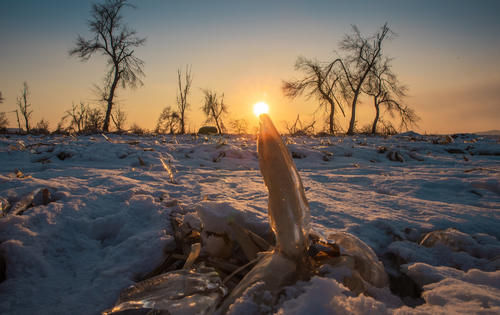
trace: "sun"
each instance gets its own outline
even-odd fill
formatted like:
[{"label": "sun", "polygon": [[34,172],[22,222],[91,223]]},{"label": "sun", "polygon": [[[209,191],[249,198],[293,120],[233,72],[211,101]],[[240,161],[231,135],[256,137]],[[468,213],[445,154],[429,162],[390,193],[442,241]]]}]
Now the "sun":
[{"label": "sun", "polygon": [[268,113],[269,109],[269,107],[266,103],[262,102],[259,102],[255,104],[253,108],[254,114],[258,117],[262,114]]}]

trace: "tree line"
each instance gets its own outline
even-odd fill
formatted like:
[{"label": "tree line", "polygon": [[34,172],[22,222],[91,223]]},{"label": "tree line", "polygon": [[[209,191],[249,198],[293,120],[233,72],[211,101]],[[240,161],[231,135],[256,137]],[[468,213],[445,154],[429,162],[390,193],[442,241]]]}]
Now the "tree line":
[{"label": "tree line", "polygon": [[[303,74],[302,79],[283,81],[282,89],[285,96],[293,99],[302,95],[309,99],[313,97],[319,101],[319,108],[324,110],[329,133],[334,134],[342,130],[338,122],[338,115],[346,116],[347,106],[351,109],[349,124],[346,134],[353,134],[357,129],[356,110],[362,96],[371,97],[375,111],[375,116],[371,126],[361,131],[377,133],[381,123],[386,130],[395,129],[390,122],[383,119],[383,113],[387,113],[393,118],[397,115],[400,120],[400,129],[407,128],[419,120],[414,110],[404,103],[408,88],[400,83],[392,68],[391,59],[383,54],[383,44],[394,34],[386,23],[372,36],[364,37],[356,26],[353,26],[353,32],[344,36],[338,47],[345,54],[324,62],[299,56],[294,67]],[[109,132],[112,122],[116,130],[123,131],[127,116],[116,101],[118,88],[135,88],[142,85],[144,61],[137,57],[134,49],[145,44],[146,39],[138,36],[135,30],[128,27],[123,21],[122,10],[126,7],[134,7],[126,0],[106,0],[102,3],[92,4],[91,17],[88,22],[89,30],[92,35],[89,39],[78,35],[75,47],[69,51],[70,56],[74,56],[85,62],[97,54],[105,56],[107,60],[107,67],[102,85],[95,86],[102,108],[90,106],[81,102],[65,112],[55,131],[94,132],[100,131]],[[190,65],[183,71],[178,68],[176,107],[166,106],[159,115],[154,131],[157,133],[186,134],[187,110],[191,107],[188,100],[191,90],[193,77]],[[206,122],[214,123],[219,134],[228,131],[222,119],[228,110],[223,93],[205,89],[202,110],[206,116]],[[32,129],[30,119],[32,114],[28,84],[24,82],[21,95],[17,100],[18,108],[15,112],[20,130],[23,119],[23,126],[28,134]],[[298,117],[295,123],[287,130],[295,132],[313,130],[315,122],[304,125],[308,128],[297,128],[303,124]],[[247,122],[241,119],[231,121],[230,125],[236,132],[247,132]],[[0,113],[0,129],[8,124],[5,113]],[[48,129],[48,123],[43,119],[37,124],[36,129]],[[136,132],[140,129],[137,125],[132,125],[130,129]],[[0,102],[4,101],[0,91]]]}]

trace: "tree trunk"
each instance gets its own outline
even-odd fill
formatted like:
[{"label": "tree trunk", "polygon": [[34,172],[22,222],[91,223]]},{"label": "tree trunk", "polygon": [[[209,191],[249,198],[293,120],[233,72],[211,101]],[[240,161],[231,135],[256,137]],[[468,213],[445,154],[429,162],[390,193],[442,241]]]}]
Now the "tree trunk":
[{"label": "tree trunk", "polygon": [[222,135],[222,131],[220,126],[219,123],[217,116],[216,117],[214,108],[212,108],[212,112],[214,120],[216,124],[216,126],[220,135]]},{"label": "tree trunk", "polygon": [[108,133],[109,129],[109,125],[110,119],[113,103],[114,96],[117,85],[120,78],[118,69],[119,65],[115,63],[115,70],[113,82],[111,86],[109,91],[109,95],[107,101],[107,108],[104,122],[103,127],[103,131]]},{"label": "tree trunk", "polygon": [[374,55],[374,56],[368,66],[360,80],[356,89],[354,92],[354,96],[352,104],[352,109],[351,118],[348,131],[347,132],[348,136],[354,134],[355,120],[356,107],[357,103],[357,99],[361,90],[361,88],[365,79],[375,63],[376,58],[380,52],[380,48]]},{"label": "tree trunk", "polygon": [[16,108],[16,114],[18,125],[19,132],[21,131],[21,127],[20,123],[19,114],[18,110]]},{"label": "tree trunk", "polygon": [[180,133],[183,134],[185,134],[185,130],[184,115],[184,109],[181,113],[181,117],[180,121],[181,127]]},{"label": "tree trunk", "polygon": [[356,106],[357,100],[359,93],[359,87],[355,92],[351,107],[352,107],[351,117],[348,130],[347,133],[349,135],[353,135],[354,133],[355,121],[356,117]]},{"label": "tree trunk", "polygon": [[380,114],[380,105],[377,100],[375,96],[374,98],[374,103],[376,111],[376,114],[373,122],[372,129],[371,133],[374,135],[376,134],[376,129]]},{"label": "tree trunk", "polygon": [[335,105],[333,101],[330,101],[330,106],[329,123],[329,133],[333,135],[334,133],[334,115]]}]

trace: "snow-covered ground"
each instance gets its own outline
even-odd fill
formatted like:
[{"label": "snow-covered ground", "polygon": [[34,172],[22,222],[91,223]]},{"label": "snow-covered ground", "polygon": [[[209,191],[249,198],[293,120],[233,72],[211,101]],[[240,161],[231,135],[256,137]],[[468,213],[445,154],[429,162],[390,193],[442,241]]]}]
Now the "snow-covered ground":
[{"label": "snow-covered ground", "polygon": [[[169,215],[175,201],[190,209],[208,200],[233,209],[257,226],[267,227],[267,191],[259,170],[255,136],[192,137],[110,135],[111,143],[100,135],[72,137],[0,136],[0,199],[2,210],[9,204],[9,213],[0,219],[0,252],[6,267],[6,279],[0,283],[0,314],[97,314],[115,303],[121,291],[152,270],[164,260],[166,251],[175,247]],[[313,228],[326,237],[330,231],[346,231],[358,237],[371,247],[382,261],[392,280],[393,294],[388,288],[373,290],[369,294],[356,296],[333,277],[316,277],[286,288],[274,311],[280,314],[382,313],[500,313],[500,143],[498,137],[461,135],[451,138],[408,133],[391,137],[301,137],[285,138],[301,176],[311,210]],[[235,309],[260,312],[259,305],[242,299]],[[172,183],[159,158],[172,167],[176,183]],[[426,232],[455,229],[433,235],[425,242],[421,242]],[[403,294],[411,286],[422,290],[420,299],[414,293]],[[23,210],[22,201],[32,199],[34,206]],[[442,240],[434,243],[432,237]],[[12,214],[22,208],[19,215]]]}]

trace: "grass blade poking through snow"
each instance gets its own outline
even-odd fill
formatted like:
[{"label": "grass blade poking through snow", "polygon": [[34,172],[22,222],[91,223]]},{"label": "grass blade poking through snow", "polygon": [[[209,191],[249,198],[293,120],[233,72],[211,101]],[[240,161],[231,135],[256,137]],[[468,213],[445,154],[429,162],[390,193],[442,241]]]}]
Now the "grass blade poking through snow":
[{"label": "grass blade poking through snow", "polygon": [[173,184],[177,184],[177,183],[174,177],[172,169],[169,164],[168,164],[164,161],[163,157],[160,157],[160,160],[164,169],[165,169],[168,175],[169,175],[170,181]]}]

